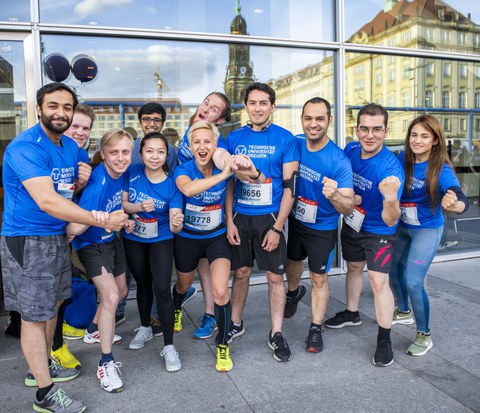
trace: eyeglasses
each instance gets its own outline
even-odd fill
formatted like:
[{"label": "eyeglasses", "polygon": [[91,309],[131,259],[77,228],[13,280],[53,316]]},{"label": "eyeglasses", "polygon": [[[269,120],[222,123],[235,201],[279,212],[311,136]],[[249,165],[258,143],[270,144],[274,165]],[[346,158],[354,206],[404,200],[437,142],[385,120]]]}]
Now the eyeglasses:
[{"label": "eyeglasses", "polygon": [[142,123],[148,124],[152,122],[155,124],[159,125],[163,123],[163,119],[162,118],[158,118],[142,117],[141,120]]},{"label": "eyeglasses", "polygon": [[376,137],[380,137],[385,131],[386,130],[382,127],[374,127],[370,128],[363,126],[361,126],[357,128],[357,129],[359,133],[362,137],[368,136],[370,132]]}]

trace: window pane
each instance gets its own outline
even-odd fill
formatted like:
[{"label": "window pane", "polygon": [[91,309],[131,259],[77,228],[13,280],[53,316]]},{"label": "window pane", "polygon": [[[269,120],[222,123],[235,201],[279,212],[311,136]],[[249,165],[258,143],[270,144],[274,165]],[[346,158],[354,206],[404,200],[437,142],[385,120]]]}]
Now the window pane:
[{"label": "window pane", "polygon": [[15,1],[2,1],[0,9],[0,21],[11,22],[29,22],[31,17],[30,14],[30,0],[17,0]]},{"label": "window pane", "polygon": [[236,33],[279,38],[321,41],[333,41],[335,31],[334,0],[303,0],[300,8],[296,0],[278,0],[274,2],[263,0],[226,1],[222,0],[182,0],[178,1],[164,0],[120,1],[76,1],[40,0],[40,21],[50,23],[119,27],[228,34]]}]

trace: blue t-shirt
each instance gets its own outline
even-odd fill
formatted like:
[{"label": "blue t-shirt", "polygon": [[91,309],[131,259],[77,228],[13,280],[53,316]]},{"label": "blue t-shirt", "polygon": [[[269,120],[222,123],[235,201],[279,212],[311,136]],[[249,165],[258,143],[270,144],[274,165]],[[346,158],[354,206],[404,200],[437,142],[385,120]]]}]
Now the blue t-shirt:
[{"label": "blue t-shirt", "polygon": [[[83,190],[80,197],[79,206],[87,210],[98,210],[105,211],[110,213],[121,209],[122,191],[124,187],[124,174],[117,179],[113,179],[108,173],[103,163],[102,163],[93,170],[87,185]],[[72,244],[74,249],[78,250],[90,244],[100,244],[109,242],[113,240],[115,236],[115,232],[108,232],[104,229],[96,226],[90,226],[85,232],[73,239]]]},{"label": "blue t-shirt", "polygon": [[[168,153],[166,161],[168,168],[169,172],[172,174],[178,163],[177,148],[169,143],[168,146]],[[142,138],[138,138],[134,140],[133,150],[132,150],[131,165],[136,165],[138,164],[143,166],[144,163],[140,155],[140,145]]]},{"label": "blue t-shirt", "polygon": [[[188,138],[188,128],[179,144],[178,151],[178,160],[180,164],[186,163],[194,158],[193,154],[190,149]],[[228,151],[225,140],[222,135],[220,135],[217,142],[217,147],[222,148]]]},{"label": "blue t-shirt", "polygon": [[91,163],[90,162],[89,156],[87,151],[83,148],[79,148],[79,161],[83,162],[87,164]]},{"label": "blue t-shirt", "polygon": [[125,238],[139,242],[150,243],[161,241],[173,238],[173,234],[170,230],[169,209],[176,208],[182,209],[183,203],[183,199],[182,195],[176,186],[172,176],[168,175],[166,179],[159,183],[152,183],[145,174],[144,167],[140,165],[133,165],[125,175],[125,185],[129,185],[125,188],[129,195],[129,202],[136,204],[141,203],[147,199],[153,199],[155,208],[153,212],[137,212],[133,217],[137,223],[134,232],[129,234],[124,231],[123,235]]},{"label": "blue t-shirt", "polygon": [[396,197],[399,201],[404,185],[404,171],[400,163],[394,154],[385,146],[373,157],[366,159],[361,159],[361,147],[359,142],[350,142],[345,149],[345,153],[351,162],[353,173],[353,182],[355,194],[362,196],[362,202],[358,207],[364,211],[365,215],[361,229],[361,231],[377,234],[394,234],[398,224],[391,227],[387,226],[382,219],[383,201],[383,197],[378,188],[381,181],[388,176],[395,176],[399,178],[401,184]]},{"label": "blue t-shirt", "polygon": [[236,179],[234,211],[246,215],[261,215],[279,212],[283,191],[283,165],[290,162],[299,161],[299,151],[296,139],[289,131],[271,123],[267,128],[261,131],[255,131],[247,125],[230,133],[227,138],[227,146],[230,153],[235,155],[244,154],[249,156],[257,169],[262,171],[266,179],[263,184],[250,184]]},{"label": "blue t-shirt", "polygon": [[307,142],[304,135],[298,135],[297,140],[300,153],[299,176],[297,184],[297,198],[291,213],[291,217],[295,217],[301,224],[316,230],[332,230],[337,229],[339,214],[329,200],[322,194],[323,186],[322,181],[324,177],[330,178],[338,183],[338,188],[353,188],[352,170],[350,161],[342,150],[331,140],[319,151],[311,152],[307,147]]},{"label": "blue t-shirt", "polygon": [[[203,239],[215,237],[226,232],[224,213],[224,207],[226,191],[229,179],[228,179],[197,195],[192,197],[183,196],[183,214],[185,215],[183,229],[178,234],[186,238]],[[181,164],[176,168],[174,176],[175,182],[179,176],[186,175],[192,180],[205,178],[196,165],[195,160],[192,160],[186,163]],[[214,166],[212,176],[222,172]]]},{"label": "blue t-shirt", "polygon": [[74,182],[78,174],[78,147],[75,141],[65,135],[61,136],[61,146],[55,145],[45,133],[39,123],[19,135],[7,146],[3,160],[4,211],[3,215],[2,236],[16,236],[31,235],[46,236],[64,234],[66,222],[53,217],[40,209],[23,185],[23,181],[37,177],[51,177],[53,182],[55,191],[68,199],[73,199]]},{"label": "blue t-shirt", "polygon": [[[438,193],[436,206],[434,211],[431,210],[429,198],[427,193],[426,178],[428,162],[414,163],[413,176],[413,180],[410,184],[410,192],[406,184],[401,197],[401,208],[402,212],[401,219],[401,224],[408,228],[440,228],[444,223],[444,219],[441,206],[441,199],[445,194],[448,189],[455,186],[459,187],[460,183],[450,165],[445,164],[440,174],[438,185]],[[404,152],[399,152],[398,158],[402,166],[404,166]]]}]

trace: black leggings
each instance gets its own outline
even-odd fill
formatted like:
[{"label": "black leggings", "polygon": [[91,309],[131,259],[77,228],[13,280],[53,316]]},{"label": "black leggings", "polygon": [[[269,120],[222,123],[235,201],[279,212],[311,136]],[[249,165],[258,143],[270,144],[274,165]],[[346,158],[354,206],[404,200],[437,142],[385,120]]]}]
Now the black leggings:
[{"label": "black leggings", "polygon": [[123,238],[127,262],[131,272],[137,284],[137,302],[141,325],[145,327],[150,326],[151,309],[153,300],[153,293],[155,293],[157,304],[157,308],[159,319],[163,327],[164,339],[164,345],[173,344],[174,310],[171,292],[171,286],[173,259],[173,239],[166,240],[152,243],[143,243]]}]

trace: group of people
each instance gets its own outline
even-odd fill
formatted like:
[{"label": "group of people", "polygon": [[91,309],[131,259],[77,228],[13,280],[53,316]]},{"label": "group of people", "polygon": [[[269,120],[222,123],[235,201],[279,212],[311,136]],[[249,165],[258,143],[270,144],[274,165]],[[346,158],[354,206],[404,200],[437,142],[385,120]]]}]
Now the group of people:
[{"label": "group of people", "polygon": [[[145,136],[134,141],[126,130],[110,129],[100,140],[101,163],[92,170],[84,153],[94,116],[69,87],[60,83],[47,84],[37,92],[38,124],[16,137],[6,148],[3,173],[5,205],[0,245],[6,309],[19,312],[22,320],[21,346],[30,369],[24,384],[38,388],[32,409],[39,412],[84,412],[86,406],[70,397],[55,384],[78,377],[80,365],[64,341],[63,303],[71,296],[71,266],[69,240],[99,296],[99,305],[91,325],[81,334],[85,343],[100,343],[101,355],[96,374],[102,388],[109,393],[122,392],[121,363],[114,358],[111,345],[122,340],[115,332],[117,307],[128,291],[127,267],[137,283],[137,303],[140,323],[128,348],[139,351],[153,336],[152,313],[159,317],[164,344],[161,354],[168,372],[181,370],[181,359],[173,343],[174,332],[182,330],[182,306],[190,296],[195,272],[199,273],[206,308],[195,338],[216,337],[216,370],[228,373],[233,367],[229,344],[246,332],[243,316],[253,264],[266,274],[271,325],[267,340],[275,361],[288,362],[292,354],[282,331],[283,318],[293,317],[307,289],[300,282],[306,258],[311,278],[311,322],[306,335],[306,351],[316,353],[323,350],[322,326],[337,328],[362,324],[358,308],[366,265],[372,289],[379,336],[372,363],[385,367],[394,362],[390,333],[392,324],[417,324],[417,335],[406,351],[413,356],[423,355],[432,347],[425,277],[439,245],[443,229],[443,211],[461,214],[469,207],[450,163],[442,128],[434,117],[422,114],[411,123],[405,139],[405,150],[397,157],[384,145],[388,132],[388,113],[381,105],[369,104],[358,111],[355,140],[341,150],[327,134],[332,118],[330,102],[318,96],[307,101],[301,111],[302,134],[297,136],[270,121],[275,107],[275,91],[265,83],[254,82],[245,89],[244,106],[250,122],[223,138],[217,127],[231,118],[229,98],[217,91],[208,95],[197,109],[177,151],[161,133],[167,114],[159,103],[146,104],[137,114]],[[346,286],[347,308],[324,322],[329,296],[327,276],[333,259],[340,216],[342,253],[347,265]],[[227,281],[234,271],[230,298]],[[177,274],[176,284],[171,285],[174,263]]]}]

